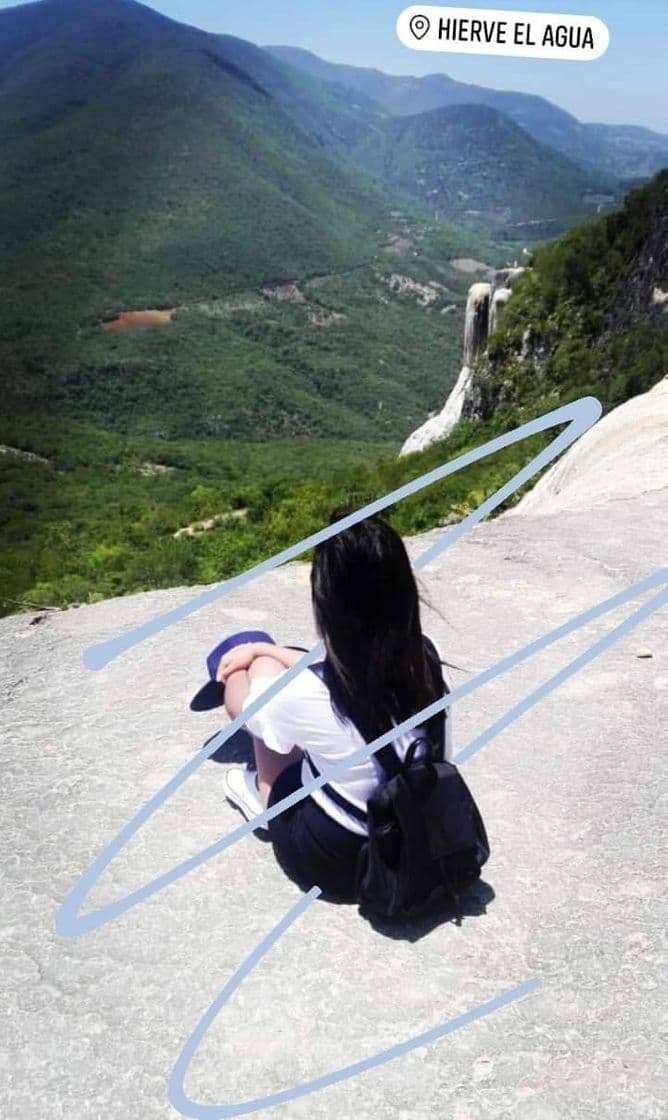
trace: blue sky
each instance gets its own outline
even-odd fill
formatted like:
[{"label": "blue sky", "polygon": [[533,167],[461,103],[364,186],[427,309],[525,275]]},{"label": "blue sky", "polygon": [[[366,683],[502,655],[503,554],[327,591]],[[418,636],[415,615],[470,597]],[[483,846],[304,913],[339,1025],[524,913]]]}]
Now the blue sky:
[{"label": "blue sky", "polygon": [[[643,124],[668,133],[668,0],[582,0],[581,4],[558,0],[553,4],[499,0],[498,8],[594,15],[606,21],[611,32],[611,44],[604,58],[588,63],[469,56],[409,51],[399,43],[395,31],[396,18],[406,3],[378,0],[240,0],[236,4],[217,0],[152,0],[150,6],[173,18],[213,31],[237,35],[259,44],[286,44],[303,47],[333,61],[373,67],[397,74],[446,73],[462,81],[541,94],[586,121]],[[16,0],[0,0],[0,7],[11,7]]]}]

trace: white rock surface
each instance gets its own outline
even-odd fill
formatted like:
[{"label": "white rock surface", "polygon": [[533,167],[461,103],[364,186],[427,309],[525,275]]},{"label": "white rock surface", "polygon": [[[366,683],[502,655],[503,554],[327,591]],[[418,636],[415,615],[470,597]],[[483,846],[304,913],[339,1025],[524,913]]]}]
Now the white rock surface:
[{"label": "white rock surface", "polygon": [[512,290],[508,287],[500,287],[494,291],[492,299],[490,315],[490,333],[494,332],[498,325],[502,307],[506,305],[512,294]]},{"label": "white rock surface", "polygon": [[487,339],[489,328],[489,314],[492,285],[486,282],[478,282],[470,287],[467,299],[465,318],[463,366],[456,382],[440,412],[430,418],[408,437],[401,449],[401,456],[426,449],[434,443],[447,437],[461,418],[462,412],[471,381],[473,363],[481,347]]},{"label": "white rock surface", "polygon": [[402,447],[401,456],[426,449],[434,443],[447,437],[461,418],[462,411],[471,380],[471,369],[467,366],[463,366],[456,383],[448,397],[445,405],[441,411],[427,420],[416,431],[411,434]]},{"label": "white rock surface", "polygon": [[631,499],[649,491],[668,491],[668,375],[646,393],[636,396],[606,415],[559,460],[509,514],[552,514],[568,509],[585,510],[603,503]]}]

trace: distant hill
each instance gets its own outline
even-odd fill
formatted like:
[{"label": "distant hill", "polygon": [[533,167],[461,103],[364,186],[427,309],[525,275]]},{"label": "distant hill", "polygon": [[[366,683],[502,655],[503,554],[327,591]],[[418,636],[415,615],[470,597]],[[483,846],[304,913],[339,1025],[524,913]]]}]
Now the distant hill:
[{"label": "distant hill", "polygon": [[307,272],[351,266],[368,256],[388,206],[378,191],[333,160],[298,127],[283,101],[299,100],[286,68],[249,44],[209,35],[173,23],[131,0],[44,0],[40,3],[0,12],[0,244],[3,256],[1,299],[3,316],[28,314],[32,322],[53,303],[71,322],[114,311],[120,306],[164,305]]},{"label": "distant hill", "polygon": [[282,480],[306,477],[390,450],[442,393],[444,374],[459,346],[467,277],[447,262],[458,257],[490,258],[490,242],[458,230],[397,198],[340,157],[384,111],[291,69],[251,44],[181,26],[130,0],[47,0],[0,12],[0,376],[3,408],[0,417],[0,593],[10,610],[27,590],[46,602],[76,599],[190,576],[192,543],[171,534],[248,502],[245,486],[258,487],[267,503]]},{"label": "distant hill", "polygon": [[[446,265],[449,257],[487,254],[480,240],[438,222],[443,217],[502,241],[549,236],[588,212],[597,180],[538,144],[507,117],[483,107],[460,107],[423,114],[416,122],[394,118],[364,94],[301,72],[247,42],[179,25],[133,0],[45,0],[0,12],[0,250],[0,347],[7,412],[30,416],[43,409],[125,431],[126,427],[165,437],[335,435],[344,431],[361,440],[381,426],[384,438],[400,439],[416,417],[412,366],[423,371],[428,404],[437,402],[441,353],[456,345],[462,281]],[[270,305],[261,293],[312,278],[351,275],[331,305],[303,292]],[[100,331],[121,312],[161,311],[168,325],[129,333]],[[391,276],[395,294],[434,281],[435,304],[427,292],[428,327],[386,288]],[[398,355],[391,363],[383,356],[392,338]],[[434,321],[448,307],[456,315]]]},{"label": "distant hill", "polygon": [[506,115],[482,105],[463,105],[388,119],[363,138],[354,152],[361,165],[374,174],[378,181],[396,187],[455,222],[470,224],[502,237],[534,240],[556,235],[594,211],[601,201],[612,202],[605,183],[556,151],[538,142]]},{"label": "distant hill", "polygon": [[[402,228],[390,214],[397,201],[333,154],[334,147],[351,145],[373,109],[353,109],[359,100],[290,69],[247,42],[178,25],[132,0],[47,0],[0,12],[0,246],[0,356],[7,412],[32,413],[44,409],[113,426],[133,425],[172,435],[266,435],[368,433],[372,421],[359,415],[395,395],[396,405],[385,413],[390,425],[409,410],[410,391],[400,361],[373,392],[363,388],[368,369],[336,362],[336,393],[325,390],[308,357],[327,345],[327,329],[308,329],[323,342],[310,341],[307,361],[277,342],[291,302],[275,300],[273,319],[261,291],[316,275],[338,275],[367,265]],[[101,323],[120,311],[175,309],[175,324],[129,334],[102,334]],[[228,296],[255,292],[255,311],[230,308]],[[443,230],[456,255],[468,243]],[[369,344],[369,363],[377,364],[380,352],[377,338]]]},{"label": "distant hill", "polygon": [[[41,424],[40,417],[0,421],[0,521],[3,537],[0,613],[36,606],[83,602],[154,587],[214,582],[236,573],[317,530],[335,509],[359,507],[559,404],[593,392],[608,409],[658,382],[668,367],[668,171],[630,196],[622,211],[582,227],[534,253],[476,370],[467,414],[445,443],[397,460],[395,445],[372,442],[372,431],[388,436],[407,400],[411,424],[448,391],[461,358],[462,312],[442,305],[451,293],[388,269],[406,268],[411,257],[415,271],[434,267],[426,248],[440,234],[437,228],[418,230],[402,218],[402,252],[390,245],[367,270],[303,282],[304,302],[282,305],[276,296],[256,313],[250,295],[227,309],[237,333],[211,335],[242,352],[241,339],[271,340],[270,354],[260,345],[263,390],[288,432],[295,430],[295,381],[283,380],[292,365],[297,376],[313,378],[315,391],[300,415],[311,425],[300,439],[259,438],[255,443],[232,438],[168,438],[169,425],[189,419],[184,403],[185,381],[163,387],[172,411],[155,417],[153,435],[133,428],[134,414],[104,426],[71,419]],[[422,531],[466,517],[552,439],[549,434],[510,447],[400,503],[390,515],[403,533]],[[216,418],[223,424],[239,409],[256,407],[247,389],[258,370],[250,366],[246,383],[232,364],[221,368],[228,408]],[[201,368],[201,319],[177,319],[184,356]],[[307,432],[334,433],[327,425],[339,416],[361,438],[306,439]],[[107,387],[123,372],[120,364],[107,372]],[[140,343],[126,333],[126,359]],[[403,395],[395,375],[398,367],[409,391]],[[378,360],[367,365],[370,338]],[[225,313],[222,303],[208,309],[215,316]],[[456,347],[446,324],[456,323]],[[366,370],[367,377],[350,376],[351,368]]]},{"label": "distant hill", "polygon": [[619,180],[649,177],[668,164],[668,137],[646,128],[582,123],[573,116],[541,97],[513,91],[495,90],[456,81],[444,74],[433,74],[422,77],[394,76],[375,70],[328,62],[305,50],[282,45],[265,48],[276,57],[318,78],[355,90],[376,102],[393,115],[409,116],[442,107],[466,104],[484,105],[507,114],[533,137],[586,167]]}]

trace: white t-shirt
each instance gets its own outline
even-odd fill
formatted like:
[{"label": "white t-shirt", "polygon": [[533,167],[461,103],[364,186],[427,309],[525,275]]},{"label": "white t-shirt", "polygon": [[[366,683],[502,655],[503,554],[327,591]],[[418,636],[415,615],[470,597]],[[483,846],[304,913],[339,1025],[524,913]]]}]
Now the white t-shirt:
[{"label": "white t-shirt", "polygon": [[[306,751],[321,774],[358,751],[365,742],[351,722],[341,723],[333,709],[329,690],[315,673],[307,668],[285,686],[280,693],[269,700],[261,711],[247,721],[246,726],[252,734],[262,739],[268,748],[282,754],[287,754],[297,745]],[[332,787],[361,810],[366,812],[366,802],[382,779],[383,771],[374,756],[352,766],[332,783]],[[367,835],[366,826],[333,802],[321,788],[310,795],[330,817],[346,828],[360,835]],[[243,709],[257,698],[272,683],[281,678],[257,677],[252,679],[250,691],[243,705]],[[394,748],[403,760],[412,741],[421,734],[417,728],[394,741]],[[445,758],[452,761],[452,709],[448,708],[446,715]],[[302,763],[302,785],[313,779],[313,774],[305,758]],[[453,689],[450,681],[444,676],[448,690]]]}]

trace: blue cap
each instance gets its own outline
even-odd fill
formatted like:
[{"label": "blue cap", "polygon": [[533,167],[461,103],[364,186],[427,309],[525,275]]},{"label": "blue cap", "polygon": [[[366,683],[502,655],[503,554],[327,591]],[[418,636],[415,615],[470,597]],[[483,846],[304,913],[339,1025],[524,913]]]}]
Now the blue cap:
[{"label": "blue cap", "polygon": [[216,680],[217,671],[222,657],[233,648],[243,644],[255,642],[266,642],[272,644],[276,644],[274,640],[268,633],[261,631],[242,631],[223,640],[207,656],[206,662],[209,679],[205,685],[200,689],[190,702],[190,710],[195,711],[209,710],[224,705],[225,687],[223,683]]}]

